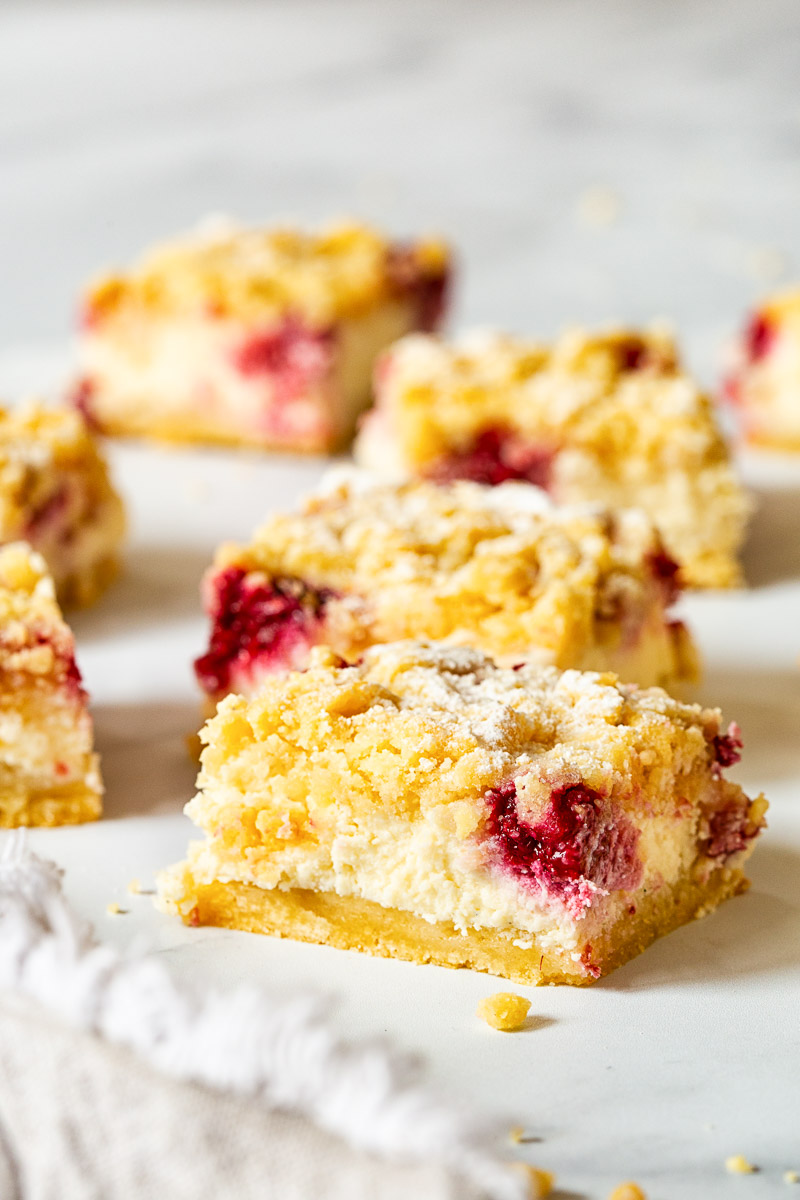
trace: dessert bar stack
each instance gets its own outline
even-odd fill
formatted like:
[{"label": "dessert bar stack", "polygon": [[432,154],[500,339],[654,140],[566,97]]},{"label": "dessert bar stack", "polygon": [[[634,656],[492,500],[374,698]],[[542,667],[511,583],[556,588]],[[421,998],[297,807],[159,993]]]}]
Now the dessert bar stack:
[{"label": "dessert bar stack", "polygon": [[0,548],[0,822],[2,826],[75,824],[100,816],[102,788],[86,694],[75,659],[74,637],[63,619],[55,595],[54,584],[42,557],[24,543],[13,543]]},{"label": "dessert bar stack", "polygon": [[[190,925],[210,923],[441,965],[473,967],[525,983],[591,983],[670,931],[745,889],[744,866],[765,823],[766,799],[748,796],[726,776],[743,747],[739,727],[690,699],[700,657],[678,607],[681,589],[741,586],[739,555],[750,510],[712,402],[683,367],[673,339],[661,330],[568,331],[550,345],[499,333],[438,337],[450,289],[452,253],[438,237],[400,242],[352,221],[309,232],[291,226],[250,229],[219,223],[150,252],[131,270],[103,275],[84,296],[78,370],[67,409],[0,414],[0,543],[0,647],[2,695],[0,819],[6,824],[80,821],[99,814],[101,790],[85,696],[47,566],[63,599],[92,600],[113,574],[124,518],[94,433],[323,453],[352,443],[363,469],[337,469],[294,512],[266,514],[249,543],[221,546],[201,585],[210,631],[194,665],[207,713],[197,794],[185,809],[201,831],[184,862],[162,873],[158,904]],[[800,361],[800,303],[786,297],[764,307],[751,326],[730,389],[754,439],[792,442]]]}]

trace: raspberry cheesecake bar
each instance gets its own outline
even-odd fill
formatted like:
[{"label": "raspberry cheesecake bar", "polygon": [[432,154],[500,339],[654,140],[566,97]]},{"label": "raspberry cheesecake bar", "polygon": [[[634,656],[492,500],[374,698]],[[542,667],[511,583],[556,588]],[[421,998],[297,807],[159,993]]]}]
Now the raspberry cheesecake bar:
[{"label": "raspberry cheesecake bar", "polygon": [[409,331],[436,329],[444,309],[449,273],[449,253],[440,241],[392,242],[368,227],[344,223],[312,234],[291,228],[249,229],[221,226],[155,250],[128,274],[104,277],[91,287],[85,300],[80,354],[81,373],[73,399],[103,432],[184,441],[218,442],[322,453],[349,441],[359,414],[371,400],[371,374],[377,354]]},{"label": "raspberry cheesecake bar", "polygon": [[42,558],[23,542],[0,547],[0,826],[75,824],[100,816],[102,790],[97,757],[93,752],[92,723],[74,654],[74,640],[56,602],[53,584]]},{"label": "raspberry cheesecake bar", "polygon": [[752,443],[800,453],[800,288],[773,297],[765,302],[751,319],[736,349],[734,369],[726,385],[727,397],[738,410],[745,438]]},{"label": "raspberry cheesecake bar", "polygon": [[45,557],[63,604],[87,604],[93,601],[114,577],[118,569],[118,550],[125,531],[123,505],[110,480],[108,469],[95,441],[80,415],[67,409],[52,409],[35,403],[16,409],[0,409],[0,544],[24,539]]},{"label": "raspberry cheesecake bar", "polygon": [[223,546],[204,582],[205,603],[212,623],[207,652],[195,662],[198,679],[212,705],[229,691],[252,694],[268,674],[306,667],[312,645],[323,642],[352,662],[371,644],[420,637],[478,646],[509,666],[523,660],[545,665],[611,670],[643,685],[675,683],[696,675],[696,655],[688,630],[670,614],[678,589],[675,567],[648,518],[638,510],[605,511],[587,506],[556,509],[542,491],[524,483],[508,483],[492,488],[468,482],[381,484],[364,472],[334,471],[298,514],[271,516],[248,547]]},{"label": "raspberry cheesecake bar", "polygon": [[730,586],[741,582],[737,558],[750,506],[735,476],[711,403],[679,366],[672,340],[656,331],[644,333],[620,332],[594,336],[575,331],[564,334],[550,347],[497,334],[471,335],[453,344],[420,335],[404,339],[381,359],[377,373],[377,406],[363,424],[355,452],[362,463],[386,476],[421,476],[440,481],[463,478],[491,484],[522,478],[547,489],[557,502],[596,501],[612,507],[642,507],[658,525],[668,552],[680,565],[683,581],[690,586]]},{"label": "raspberry cheesecake bar", "polygon": [[314,649],[309,670],[272,677],[255,697],[227,696],[206,726],[197,795],[186,810],[206,837],[190,846],[188,860],[162,876],[161,905],[190,924],[216,924],[454,967],[471,967],[524,983],[588,983],[634,956],[657,937],[710,910],[745,887],[743,866],[764,823],[765,799],[749,800],[740,787],[724,778],[724,768],[737,760],[741,741],[736,725],[723,730],[719,711],[680,704],[661,690],[619,684],[614,676],[537,667],[501,668],[474,648],[406,642],[370,647],[357,665],[347,666],[325,646]]}]

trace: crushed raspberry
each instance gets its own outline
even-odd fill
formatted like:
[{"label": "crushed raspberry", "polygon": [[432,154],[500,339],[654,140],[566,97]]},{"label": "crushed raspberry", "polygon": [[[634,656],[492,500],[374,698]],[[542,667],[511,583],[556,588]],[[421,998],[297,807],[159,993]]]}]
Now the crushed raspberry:
[{"label": "crushed raspberry", "polygon": [[521,880],[530,880],[544,886],[553,894],[567,898],[581,884],[587,882],[605,890],[631,889],[637,886],[641,873],[641,865],[636,857],[638,830],[622,816],[609,823],[600,794],[581,784],[554,789],[542,819],[532,826],[519,817],[515,782],[511,779],[499,787],[488,791],[485,798],[489,806],[488,833],[498,846],[504,867]]},{"label": "crushed raspberry", "polygon": [[586,973],[595,979],[599,978],[602,973],[601,969],[598,964],[594,961],[592,943],[586,943],[582,952],[580,962]]},{"label": "crushed raspberry", "polygon": [[720,768],[726,768],[736,764],[741,760],[741,754],[743,743],[740,727],[733,721],[729,726],[726,735],[718,735],[714,737],[712,743],[715,759]]},{"label": "crushed raspberry", "polygon": [[322,621],[325,605],[335,595],[330,589],[316,589],[295,578],[272,579],[260,572],[248,572],[242,567],[230,567],[219,572],[212,578],[208,609],[213,622],[208,651],[194,662],[195,670],[200,686],[211,696],[231,690],[241,677],[251,678],[255,668],[265,671],[286,669],[295,664],[303,649],[313,643]]},{"label": "crushed raspberry", "polygon": [[727,857],[743,850],[756,834],[757,829],[748,833],[746,827],[748,823],[746,804],[739,803],[728,806],[713,813],[709,819],[709,836],[704,847],[704,853],[710,858]]},{"label": "crushed raspberry", "polygon": [[487,428],[480,432],[470,446],[439,461],[428,474],[433,481],[443,483],[459,480],[467,480],[493,486],[512,480],[526,481],[546,490],[549,486],[554,454],[551,449],[520,444],[519,440],[502,428]]},{"label": "crushed raspberry", "polygon": [[642,369],[650,363],[649,347],[642,339],[631,337],[620,341],[615,348],[618,357],[619,369],[623,371],[633,371]]},{"label": "crushed raspberry", "polygon": [[71,491],[69,485],[63,484],[50,495],[47,500],[32,512],[24,527],[24,536],[27,541],[34,543],[42,536],[51,533],[54,526],[60,523],[64,517],[69,504]]},{"label": "crushed raspberry", "polygon": [[235,367],[246,377],[268,376],[273,386],[276,403],[287,404],[303,397],[310,388],[324,381],[330,371],[334,347],[334,332],[329,329],[311,329],[291,315],[279,326],[251,336],[239,345],[234,354]]},{"label": "crushed raspberry", "polygon": [[666,608],[675,602],[681,590],[680,569],[678,565],[666,551],[662,549],[647,555],[647,562],[654,577],[662,586],[664,594],[664,602]]},{"label": "crushed raspberry", "polygon": [[776,335],[776,330],[774,324],[766,319],[763,315],[757,314],[751,321],[745,332],[744,339],[745,351],[750,362],[757,362],[766,356],[770,351]]},{"label": "crushed raspberry", "polygon": [[89,378],[83,377],[73,386],[67,398],[69,405],[80,413],[89,429],[98,430],[98,423],[92,407],[92,401],[95,390],[95,386]]},{"label": "crushed raspberry", "polygon": [[414,297],[417,307],[416,326],[424,332],[433,332],[438,328],[448,303],[452,276],[452,272],[447,268],[436,274],[427,272],[419,266],[413,246],[394,245],[389,251],[387,259],[387,273],[390,284],[394,291]]}]

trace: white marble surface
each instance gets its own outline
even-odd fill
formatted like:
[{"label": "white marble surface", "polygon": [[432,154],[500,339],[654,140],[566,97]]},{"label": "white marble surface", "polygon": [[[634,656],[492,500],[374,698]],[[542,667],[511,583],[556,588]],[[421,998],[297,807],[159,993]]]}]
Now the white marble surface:
[{"label": "white marble surface", "polygon": [[[760,290],[800,272],[800,90],[797,83],[800,15],[796,0],[626,3],[449,3],[287,0],[268,4],[4,4],[0,10],[0,389],[8,394],[53,383],[63,372],[76,290],[86,275],[215,209],[250,217],[358,212],[401,231],[442,228],[459,244],[463,267],[457,318],[548,333],[564,322],[666,316],[675,321],[698,371],[713,382],[722,344]],[[389,1034],[428,1056],[435,1078],[522,1122],[537,1141],[520,1148],[531,1160],[557,1171],[564,1196],[601,1200],[622,1178],[639,1178],[651,1200],[788,1195],[781,1172],[800,1165],[797,1016],[800,1002],[800,467],[761,459],[744,464],[762,502],[747,555],[752,591],[685,602],[708,662],[702,695],[741,719],[748,750],[738,777],[773,800],[771,830],[753,861],[751,893],[702,923],[678,932],[591,990],[546,989],[532,995],[539,1026],[512,1038],[494,1034],[473,1018],[476,999],[496,987],[487,979],[212,930],[185,930],[125,893],[126,882],[182,855],[190,828],[179,811],[193,784],[182,741],[197,712],[189,661],[203,644],[196,581],[218,539],[245,535],[267,508],[291,502],[321,470],[316,463],[114,446],[113,461],[134,517],[127,574],[96,609],[75,619],[81,660],[93,696],[108,788],[107,819],[92,828],[38,833],[33,844],[67,866],[69,893],[109,938],[124,944],[139,934],[167,954],[177,971],[222,982],[255,977],[285,990],[308,985],[329,988],[344,1030]],[[610,190],[619,214],[610,225],[580,217],[592,187]],[[757,1176],[732,1180],[721,1164],[740,1151],[762,1166]],[[129,912],[108,918],[111,899]]]}]

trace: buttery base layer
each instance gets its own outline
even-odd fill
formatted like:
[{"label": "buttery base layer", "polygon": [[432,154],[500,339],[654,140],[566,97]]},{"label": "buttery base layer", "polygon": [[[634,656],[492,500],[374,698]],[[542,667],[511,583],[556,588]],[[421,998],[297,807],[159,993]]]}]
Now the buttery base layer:
[{"label": "buttery base layer", "polygon": [[316,454],[340,448],[328,439],[308,439],[302,443],[295,439],[288,441],[234,431],[227,433],[214,424],[203,425],[201,421],[193,416],[191,420],[178,417],[149,422],[140,426],[136,421],[116,418],[110,419],[98,414],[95,421],[101,433],[108,436],[140,439],[157,444],[184,444],[189,443],[227,447],[247,447],[262,450],[276,450],[299,454]]},{"label": "buttery base layer", "polygon": [[45,792],[5,791],[0,790],[0,828],[29,827],[51,827],[84,823],[98,819],[102,810],[101,796],[90,788],[72,785],[63,789],[54,788]]},{"label": "buttery base layer", "polygon": [[[196,902],[191,912],[181,914],[186,925],[214,925],[365,952],[374,955],[455,968],[470,968],[523,984],[536,985],[556,983],[584,986],[594,981],[568,953],[541,949],[536,942],[528,950],[515,946],[510,938],[491,930],[476,930],[463,934],[446,922],[430,923],[417,916],[362,899],[306,890],[264,890],[248,883],[192,884],[190,891]],[[716,908],[722,901],[747,889],[749,885],[740,869],[718,868],[705,883],[685,879],[672,888],[637,897],[636,915],[626,915],[591,943],[591,959],[602,976],[636,956],[657,938]]]}]

